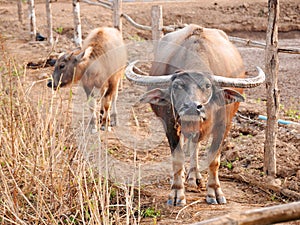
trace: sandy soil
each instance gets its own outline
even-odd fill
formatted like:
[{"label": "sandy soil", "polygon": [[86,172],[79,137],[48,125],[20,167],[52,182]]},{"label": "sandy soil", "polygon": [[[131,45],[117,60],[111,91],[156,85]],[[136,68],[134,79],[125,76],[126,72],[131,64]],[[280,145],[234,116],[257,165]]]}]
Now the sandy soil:
[{"label": "sandy soil", "polygon": [[[128,81],[124,80],[124,86],[119,95],[118,105],[121,125],[109,133],[103,133],[109,151],[110,167],[111,174],[119,181],[129,182],[133,172],[139,174],[135,166],[139,164],[141,180],[145,194],[142,198],[142,208],[152,207],[161,212],[158,224],[187,224],[225,214],[229,212],[279,204],[292,201],[299,200],[300,182],[300,128],[296,125],[279,126],[279,131],[277,145],[277,178],[281,188],[296,194],[292,195],[272,190],[263,184],[266,180],[263,175],[263,161],[265,122],[257,119],[258,115],[266,115],[266,98],[264,86],[246,91],[247,102],[241,104],[238,115],[234,118],[232,130],[224,147],[220,172],[222,186],[228,201],[228,205],[216,205],[210,206],[205,203],[205,191],[187,191],[187,204],[198,201],[185,209],[166,207],[166,201],[170,186],[170,160],[169,149],[160,125],[147,105],[134,105],[144,89],[130,85]],[[255,0],[250,3],[240,0],[229,1],[221,0],[210,1],[206,0],[195,1],[159,2],[163,7],[164,25],[196,23],[204,26],[222,29],[230,35],[247,38],[258,41],[264,41],[267,21],[267,1]],[[0,0],[0,33],[9,52],[17,62],[23,64],[45,60],[51,51],[51,47],[45,42],[30,41],[27,23],[19,24],[17,17],[17,5],[12,1]],[[281,97],[280,118],[300,123],[300,116],[299,55],[280,54],[279,83]],[[298,0],[287,0],[281,2],[281,11],[279,27],[280,46],[300,48],[300,4]],[[55,33],[58,42],[52,54],[54,58],[60,52],[74,48],[72,40],[73,33],[72,4],[67,1],[59,0],[52,4],[54,30],[62,29],[62,34]],[[125,21],[123,28],[124,38],[128,44],[130,58],[143,55],[147,57],[150,48],[147,44],[151,37],[151,32],[137,30]],[[84,38],[94,27],[112,25],[111,18],[111,12],[102,8],[81,3],[82,29]],[[140,24],[149,25],[151,21],[150,12],[151,6],[158,3],[142,3],[127,3],[123,4],[123,10]],[[251,48],[237,45],[249,74],[255,74],[255,66],[264,67],[264,50]],[[26,81],[29,85],[33,82],[44,78],[52,73],[53,68],[41,68],[36,70],[26,69]],[[38,31],[46,36],[45,5],[40,1],[36,1],[36,10]],[[79,86],[75,95],[74,106],[74,111],[75,118],[82,113],[82,103],[85,97]],[[45,91],[46,80],[32,87],[31,95],[38,95],[41,90]],[[150,224],[154,223],[152,218],[144,218],[141,224]],[[136,120],[131,118],[134,110]],[[299,225],[299,221],[290,223]],[[202,174],[206,176],[205,169]],[[91,157],[92,153],[86,153]]]}]

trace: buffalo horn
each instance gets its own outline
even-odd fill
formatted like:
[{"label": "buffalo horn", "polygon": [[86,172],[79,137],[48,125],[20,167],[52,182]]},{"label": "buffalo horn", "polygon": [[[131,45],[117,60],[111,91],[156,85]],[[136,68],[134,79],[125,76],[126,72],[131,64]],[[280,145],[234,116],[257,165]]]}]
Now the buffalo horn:
[{"label": "buffalo horn", "polygon": [[[171,78],[174,74],[159,76],[146,76],[138,74],[133,71],[134,65],[140,61],[138,60],[131,62],[127,67],[125,71],[125,75],[129,81],[130,81],[135,84],[143,86],[149,86],[153,85],[162,86],[168,86],[171,82]],[[265,80],[265,74],[261,68],[260,67],[256,67],[258,71],[258,76],[250,78],[231,78],[214,75],[212,76],[215,82],[219,85],[223,87],[247,88],[253,88],[258,86],[264,82]]]},{"label": "buffalo horn", "polygon": [[244,88],[253,88],[258,86],[264,82],[265,80],[265,74],[261,68],[260,67],[256,67],[258,71],[258,75],[256,77],[246,78],[231,78],[219,76],[214,75],[213,78],[216,83],[223,87],[227,87]]},{"label": "buffalo horn", "polygon": [[160,76],[146,76],[135,73],[133,69],[134,69],[136,63],[140,61],[138,60],[132,62],[126,67],[125,74],[126,78],[131,82],[138,85],[145,86],[150,86],[154,85],[161,86],[167,86],[171,83],[171,79],[172,75]]}]

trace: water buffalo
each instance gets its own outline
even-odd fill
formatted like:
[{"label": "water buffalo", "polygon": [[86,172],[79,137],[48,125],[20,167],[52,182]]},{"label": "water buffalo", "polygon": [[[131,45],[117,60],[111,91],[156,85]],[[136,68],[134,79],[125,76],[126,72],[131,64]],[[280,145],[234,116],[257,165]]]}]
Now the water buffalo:
[{"label": "water buffalo", "polygon": [[210,204],[225,204],[226,200],[220,186],[218,171],[220,163],[220,151],[223,141],[230,129],[231,121],[237,110],[240,102],[245,101],[242,95],[243,89],[257,86],[265,81],[265,73],[258,67],[258,76],[251,78],[245,78],[245,71],[242,59],[237,50],[228,39],[227,35],[222,30],[205,28],[195,25],[189,25],[182,29],[168,34],[161,38],[156,45],[153,61],[149,76],[140,75],[134,70],[136,61],[129,64],[126,69],[125,75],[131,82],[139,85],[148,86],[148,91],[139,100],[144,103],[150,103],[155,114],[162,119],[172,155],[173,178],[169,197],[168,204],[180,206],[186,204],[184,189],[184,159],[185,153],[190,153],[190,168],[187,174],[187,183],[193,187],[199,187],[203,182],[200,172],[198,160],[198,150],[200,142],[210,137],[211,143],[208,153],[208,176],[206,201]]},{"label": "water buffalo", "polygon": [[93,29],[84,41],[82,49],[73,51],[62,55],[58,59],[56,63],[52,78],[48,83],[48,87],[56,89],[81,80],[81,82],[89,100],[90,96],[89,106],[92,114],[90,125],[93,133],[96,131],[97,124],[96,119],[96,101],[94,97],[100,94],[101,99],[100,112],[100,123],[103,129],[107,125],[111,125],[113,126],[117,124],[117,116],[116,103],[118,92],[118,87],[120,79],[124,73],[127,60],[127,55],[125,46],[122,37],[121,32],[114,28],[104,27]]}]

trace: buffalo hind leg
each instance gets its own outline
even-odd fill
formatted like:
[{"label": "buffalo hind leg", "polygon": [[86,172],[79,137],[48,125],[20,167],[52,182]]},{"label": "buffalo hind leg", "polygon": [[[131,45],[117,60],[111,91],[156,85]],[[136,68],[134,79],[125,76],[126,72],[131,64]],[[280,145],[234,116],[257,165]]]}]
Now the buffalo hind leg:
[{"label": "buffalo hind leg", "polygon": [[106,130],[107,127],[109,131],[110,117],[111,100],[110,96],[108,97],[103,97],[102,102],[101,100],[100,117],[100,126],[101,130]]},{"label": "buffalo hind leg", "polygon": [[220,153],[218,153],[211,163],[210,162],[208,173],[207,193],[207,195],[206,200],[208,204],[226,204],[226,199],[220,185],[220,183],[218,175],[218,171],[220,164]]},{"label": "buffalo hind leg", "polygon": [[116,104],[118,96],[118,90],[121,78],[124,71],[122,68],[121,70],[115,73],[108,81],[108,88],[104,96],[103,103],[104,108],[103,119],[103,123],[107,122],[108,127],[109,126],[116,126],[118,125],[117,112],[117,106]]},{"label": "buffalo hind leg", "polygon": [[[200,173],[200,171],[198,163],[198,155],[199,143],[196,143],[192,141],[191,140],[189,144],[190,152],[190,168],[188,173],[187,180],[189,187],[198,189],[199,188],[205,188],[205,184],[203,179]],[[188,149],[185,150],[188,151]]]},{"label": "buffalo hind leg", "polygon": [[112,126],[116,126],[117,124],[117,109],[116,104],[118,93],[118,83],[119,85],[118,79],[117,81],[118,76],[113,76],[108,82],[108,88],[104,94],[104,95],[101,102],[100,119],[101,129],[105,131],[106,127]]}]

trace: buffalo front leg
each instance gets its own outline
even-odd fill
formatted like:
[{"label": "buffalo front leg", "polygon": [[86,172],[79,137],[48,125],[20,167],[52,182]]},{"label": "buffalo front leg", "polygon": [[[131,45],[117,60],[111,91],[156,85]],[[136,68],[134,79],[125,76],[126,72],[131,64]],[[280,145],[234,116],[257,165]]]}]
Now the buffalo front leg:
[{"label": "buffalo front leg", "polygon": [[178,206],[182,206],[186,204],[186,200],[184,190],[184,176],[185,178],[184,171],[184,154],[179,144],[178,147],[173,151],[172,156],[172,157],[173,179],[171,187],[171,192],[169,195],[168,203],[169,205]]},{"label": "buffalo front leg", "polygon": [[151,105],[154,112],[158,115],[160,114],[162,119],[164,123],[164,127],[169,144],[171,150],[172,160],[172,167],[173,177],[171,185],[171,191],[168,198],[167,204],[174,206],[182,206],[186,204],[186,200],[184,191],[184,178],[185,180],[184,173],[184,153],[182,149],[178,128],[175,124],[175,120],[173,116],[169,116],[173,110],[171,105],[164,107],[157,106],[155,105]]},{"label": "buffalo front leg", "polygon": [[220,183],[218,175],[218,171],[220,164],[220,153],[217,153],[216,157],[213,159],[209,166],[208,175],[207,191],[207,195],[206,200],[208,204],[226,204],[226,199],[220,185]]},{"label": "buffalo front leg", "polygon": [[89,126],[91,130],[91,133],[96,133],[97,131],[97,120],[96,109],[97,103],[95,98],[91,95],[89,96],[88,97],[88,103],[89,109],[91,113],[91,117],[89,122]]},{"label": "buffalo front leg", "polygon": [[194,188],[204,188],[205,186],[204,181],[200,173],[198,156],[198,152],[200,144],[199,142],[195,142],[191,139],[193,138],[188,138],[185,144],[184,145],[184,152],[189,153],[190,155],[190,168],[188,174],[187,180],[189,187]]}]

